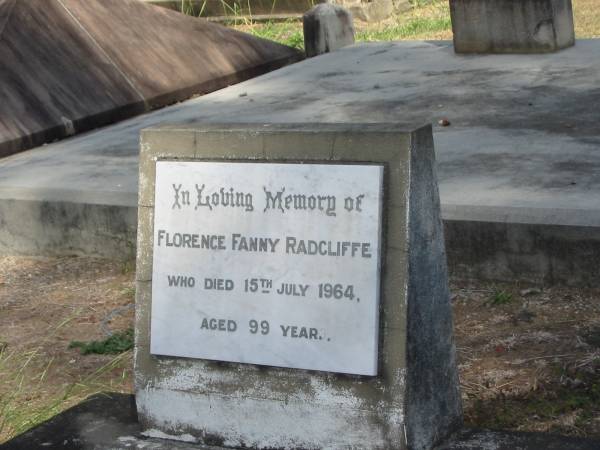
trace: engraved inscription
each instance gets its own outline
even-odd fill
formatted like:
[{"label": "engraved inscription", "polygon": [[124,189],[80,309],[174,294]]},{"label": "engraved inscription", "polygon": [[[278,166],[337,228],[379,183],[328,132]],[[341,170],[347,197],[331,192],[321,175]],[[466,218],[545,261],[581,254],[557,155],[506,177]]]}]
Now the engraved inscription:
[{"label": "engraved inscription", "polygon": [[368,375],[377,374],[379,319],[379,278],[383,167],[378,165],[243,163],[158,161],[156,171],[153,278],[152,285],[151,350],[153,354]]}]

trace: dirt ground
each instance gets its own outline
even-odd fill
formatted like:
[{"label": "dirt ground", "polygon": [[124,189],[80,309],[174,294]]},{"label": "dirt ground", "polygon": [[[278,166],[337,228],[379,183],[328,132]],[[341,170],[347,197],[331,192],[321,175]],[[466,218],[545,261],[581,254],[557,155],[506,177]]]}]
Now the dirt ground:
[{"label": "dirt ground", "polygon": [[[565,434],[600,437],[600,290],[466,282],[452,279],[451,285],[456,337],[466,422],[472,426],[555,432]],[[0,443],[93,394],[104,391],[132,392],[132,351],[117,355],[81,355],[79,350],[68,346],[73,341],[104,340],[111,332],[127,330],[133,326],[134,272],[130,265],[92,258],[26,258],[0,257]]]},{"label": "dirt ground", "polygon": [[113,330],[124,330],[132,326],[134,297],[133,273],[128,266],[110,261],[88,258],[22,258],[0,257],[0,443],[9,438],[69,407],[91,394],[104,391],[132,392],[132,352],[115,355],[81,355],[78,349],[68,347],[72,341],[86,341],[103,339]]},{"label": "dirt ground", "polygon": [[600,290],[502,284],[468,283],[452,280],[454,322],[466,424],[471,426],[529,431],[545,431],[563,434],[600,437]]}]

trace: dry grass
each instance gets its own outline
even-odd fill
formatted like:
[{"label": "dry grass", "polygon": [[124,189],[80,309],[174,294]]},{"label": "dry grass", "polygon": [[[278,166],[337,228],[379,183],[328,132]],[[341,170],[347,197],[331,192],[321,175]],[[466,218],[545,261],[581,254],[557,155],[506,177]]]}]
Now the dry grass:
[{"label": "dry grass", "polygon": [[575,28],[575,33],[577,38],[596,38],[600,37],[600,0],[572,0],[573,4]]},{"label": "dry grass", "polygon": [[[582,436],[600,436],[600,291],[557,287],[541,289],[524,289],[517,285],[488,286],[484,282],[475,284],[455,282],[453,287],[455,332],[459,351],[460,371],[466,423],[472,427],[529,431],[543,431]],[[499,291],[512,301],[497,302]]]},{"label": "dry grass", "polygon": [[[104,391],[131,392],[131,351],[117,355],[81,355],[79,350],[68,348],[73,340],[86,341],[105,338],[106,331],[124,330],[132,326],[133,309],[126,306],[133,304],[131,273],[121,273],[121,267],[112,262],[86,258],[17,258],[1,257],[0,262],[0,442],[20,433],[75,404],[92,394]],[[124,313],[110,315],[115,310]]]},{"label": "dry grass", "polygon": [[[467,424],[478,427],[542,431],[600,437],[600,290],[530,287],[513,284],[468,283],[453,281],[451,285],[461,381]],[[132,392],[132,353],[127,352],[117,356],[103,355],[82,355],[77,349],[69,348],[69,342],[97,340],[105,337],[104,322],[113,330],[126,330],[132,326],[133,312],[111,316],[133,302],[133,272],[122,273],[122,268],[112,262],[87,258],[34,259],[30,258],[0,258],[0,442],[26,430],[92,394],[103,391]]]}]

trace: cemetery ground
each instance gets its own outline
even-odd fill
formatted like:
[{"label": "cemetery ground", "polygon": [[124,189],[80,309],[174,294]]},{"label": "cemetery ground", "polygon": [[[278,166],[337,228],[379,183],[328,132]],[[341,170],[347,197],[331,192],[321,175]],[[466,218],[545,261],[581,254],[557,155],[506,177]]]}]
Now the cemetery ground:
[{"label": "cemetery ground", "polygon": [[[519,283],[497,283],[451,280],[452,301],[465,415],[467,426],[528,431],[542,431],[600,438],[600,289],[549,287]],[[117,347],[128,348],[133,319],[134,285],[134,267],[130,264],[85,257],[37,258],[19,257],[0,257],[0,428],[0,443],[98,392],[132,392],[132,352],[100,354],[82,354],[82,349],[73,343],[98,341],[95,351],[111,351],[109,333],[117,333]]]},{"label": "cemetery ground", "polygon": [[[398,13],[381,22],[368,23],[358,20],[353,20],[356,32],[356,41],[389,41],[409,39],[422,40],[452,40],[452,30],[448,0],[439,0],[427,1],[415,0],[415,7],[407,11]],[[280,22],[254,22],[250,20],[241,18],[231,23],[234,28],[268,39],[273,40],[298,48],[303,48],[302,22],[298,20],[291,20]],[[597,6],[597,0],[572,0],[573,6],[576,38],[600,38],[600,10]]]}]

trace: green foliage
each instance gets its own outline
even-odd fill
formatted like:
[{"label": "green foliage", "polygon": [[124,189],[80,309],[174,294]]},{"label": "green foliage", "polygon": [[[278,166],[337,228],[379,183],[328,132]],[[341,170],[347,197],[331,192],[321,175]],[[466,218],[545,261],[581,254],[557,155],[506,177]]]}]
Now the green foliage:
[{"label": "green foliage", "polygon": [[183,14],[200,17],[206,5],[206,1],[202,2],[199,8],[194,0],[181,0],[180,11]]},{"label": "green foliage", "polygon": [[134,330],[131,328],[126,331],[115,333],[106,339],[101,341],[92,341],[88,342],[72,341],[69,346],[69,348],[78,348],[81,350],[81,354],[119,354],[132,349],[134,344]]},{"label": "green foliage", "polygon": [[[39,345],[22,350],[12,349],[8,345],[0,350],[0,384],[3,388],[0,392],[0,438],[18,435],[46,420],[90,395],[108,391],[123,390],[121,385],[128,375],[131,353],[122,353],[111,357],[99,368],[88,374],[77,376],[72,383],[62,386],[59,392],[54,392],[52,383],[48,380],[51,367],[55,362],[55,356],[49,357],[44,351],[44,345],[55,337],[60,330],[81,314],[80,308],[48,330],[46,336]],[[40,388],[48,396],[41,401],[30,398],[32,392],[40,392]],[[128,330],[132,342],[133,332]],[[113,376],[116,371],[120,372]]]},{"label": "green foliage", "polygon": [[406,39],[425,33],[430,33],[448,30],[451,28],[451,21],[449,17],[416,17],[403,23],[399,23],[384,28],[372,30],[367,29],[357,32],[356,37],[356,41],[390,41]]},{"label": "green foliage", "polygon": [[[414,38],[415,36],[427,33],[433,33],[450,29],[451,25],[450,16],[445,17],[417,17],[383,27],[369,27],[356,31],[355,38],[357,42],[364,41],[390,41]],[[301,22],[293,20],[289,20],[281,22],[273,22],[255,23],[243,30],[255,36],[274,41],[302,50],[304,47],[304,42],[302,26]]]},{"label": "green foliage", "polygon": [[304,49],[304,40],[302,28],[300,22],[291,20],[280,22],[268,22],[257,24],[253,24],[247,31],[253,35],[261,38],[270,40],[302,50]]},{"label": "green foliage", "polygon": [[494,306],[503,305],[508,304],[512,302],[513,298],[512,294],[503,290],[494,289],[491,297],[488,302],[489,305]]}]

